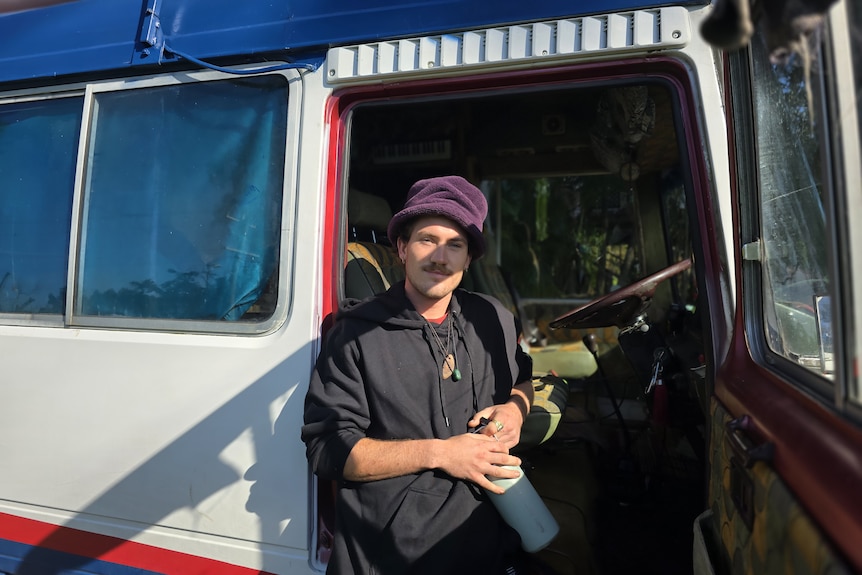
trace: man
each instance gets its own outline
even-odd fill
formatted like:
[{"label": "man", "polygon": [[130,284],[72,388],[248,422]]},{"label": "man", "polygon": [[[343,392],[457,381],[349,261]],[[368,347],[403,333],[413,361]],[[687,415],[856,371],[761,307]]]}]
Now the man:
[{"label": "man", "polygon": [[[521,464],[509,451],[519,440],[521,427],[532,401],[531,360],[518,346],[514,316],[495,299],[458,289],[464,270],[486,251],[482,229],[488,206],[480,190],[459,176],[423,179],[411,187],[404,208],[392,218],[387,233],[405,267],[406,279],[381,295],[343,307],[324,342],[307,394],[302,438],[314,473],[337,482],[335,539],[327,573],[423,574],[504,573],[504,553],[517,547],[517,534],[504,523],[483,490],[502,492],[489,478],[513,478],[518,473],[500,466]],[[490,423],[477,434],[482,417]]]}]

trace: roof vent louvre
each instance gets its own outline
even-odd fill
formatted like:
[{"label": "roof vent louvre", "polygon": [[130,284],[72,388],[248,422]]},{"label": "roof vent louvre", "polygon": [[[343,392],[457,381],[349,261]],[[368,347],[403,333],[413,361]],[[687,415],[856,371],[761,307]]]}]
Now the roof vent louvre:
[{"label": "roof vent louvre", "polygon": [[364,81],[372,78],[424,74],[437,70],[444,71],[463,67],[480,68],[505,62],[540,61],[636,50],[648,47],[654,50],[679,48],[690,42],[691,32],[687,9],[680,7],[666,7],[657,9],[601,15],[491,28],[452,34],[437,35],[333,48],[327,53],[326,68],[329,82],[336,83]]}]

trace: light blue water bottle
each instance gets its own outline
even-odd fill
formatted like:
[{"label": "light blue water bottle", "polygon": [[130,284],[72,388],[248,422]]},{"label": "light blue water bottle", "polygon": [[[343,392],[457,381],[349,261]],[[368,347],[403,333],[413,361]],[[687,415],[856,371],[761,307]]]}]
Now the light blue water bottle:
[{"label": "light blue water bottle", "polygon": [[559,532],[559,527],[556,521],[520,467],[516,466],[503,466],[504,468],[518,471],[520,475],[516,478],[488,478],[493,483],[504,488],[505,492],[499,495],[487,491],[490,498],[505,521],[520,534],[523,549],[529,553],[537,552],[547,546]]}]

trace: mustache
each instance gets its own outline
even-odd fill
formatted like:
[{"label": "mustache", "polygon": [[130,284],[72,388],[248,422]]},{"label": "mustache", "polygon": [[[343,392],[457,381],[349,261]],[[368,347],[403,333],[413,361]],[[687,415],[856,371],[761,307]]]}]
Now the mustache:
[{"label": "mustache", "polygon": [[453,272],[445,265],[430,264],[423,267],[423,271],[431,273],[440,273],[448,275],[452,275]]}]

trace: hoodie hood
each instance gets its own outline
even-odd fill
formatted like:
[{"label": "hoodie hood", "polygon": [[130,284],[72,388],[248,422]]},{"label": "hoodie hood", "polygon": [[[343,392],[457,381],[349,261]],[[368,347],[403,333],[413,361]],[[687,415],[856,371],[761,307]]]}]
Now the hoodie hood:
[{"label": "hoodie hood", "polygon": [[[406,295],[404,280],[394,285],[386,292],[363,300],[348,299],[343,302],[336,315],[336,321],[350,317],[407,329],[424,329],[427,324],[426,320],[417,311]],[[457,316],[461,309],[456,289],[450,303],[450,310]]]}]

